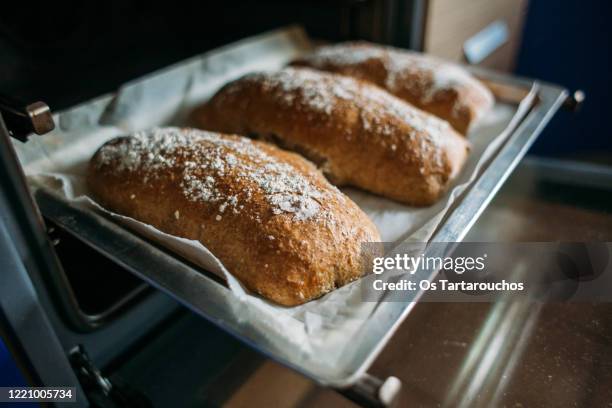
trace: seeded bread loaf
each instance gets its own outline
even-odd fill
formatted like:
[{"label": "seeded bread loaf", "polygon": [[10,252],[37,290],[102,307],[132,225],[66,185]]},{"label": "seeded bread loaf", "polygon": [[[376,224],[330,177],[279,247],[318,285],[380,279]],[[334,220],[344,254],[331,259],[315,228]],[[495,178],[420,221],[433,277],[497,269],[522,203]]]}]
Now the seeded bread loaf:
[{"label": "seeded bread loaf", "polygon": [[296,66],[305,66],[350,76],[371,82],[387,90],[402,99],[449,122],[459,132],[466,134],[471,124],[475,122],[492,107],[494,100],[491,92],[487,88],[464,69],[454,64],[442,61],[434,57],[390,47],[381,46],[365,42],[352,42],[320,47],[312,54],[292,62]]},{"label": "seeded bread loaf", "polygon": [[463,166],[469,150],[469,143],[452,129],[448,123],[415,108],[376,86],[348,77],[307,69],[287,68],[276,72],[251,73],[226,85],[208,102],[194,111],[193,120],[197,127],[216,131],[254,136],[277,143],[282,147],[297,151],[316,163],[336,185],[351,185],[410,205],[430,205],[438,199]]},{"label": "seeded bread loaf", "polygon": [[283,151],[271,145],[241,137],[189,129],[160,128],[112,140],[103,145],[91,160],[88,175],[88,186],[96,200],[107,209],[147,223],[171,235],[200,241],[249,289],[277,303],[290,306],[304,303],[358,278],[366,269],[362,262],[361,243],[381,241],[376,228],[364,213],[349,199],[327,181],[314,165],[295,154]]}]

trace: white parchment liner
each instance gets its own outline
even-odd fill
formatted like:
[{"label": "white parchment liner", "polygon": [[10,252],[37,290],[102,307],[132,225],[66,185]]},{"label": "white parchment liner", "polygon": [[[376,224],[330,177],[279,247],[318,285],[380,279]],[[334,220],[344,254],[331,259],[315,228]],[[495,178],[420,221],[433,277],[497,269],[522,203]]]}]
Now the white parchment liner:
[{"label": "white parchment liner", "polygon": [[[111,138],[153,126],[180,125],[190,110],[198,103],[207,99],[224,83],[253,70],[280,68],[289,60],[311,49],[308,39],[300,29],[290,28],[260,35],[186,61],[126,85],[115,94],[104,96],[56,115],[57,130],[43,137],[32,137],[27,144],[16,143],[16,149],[33,188],[42,187],[58,191],[77,205],[100,211],[146,236],[158,241],[209,270],[225,277],[236,301],[236,317],[271,343],[283,348],[293,347],[301,360],[342,370],[344,353],[376,306],[377,302],[362,302],[358,281],[337,290],[319,299],[298,307],[288,308],[277,306],[246,292],[239,283],[208,250],[198,242],[168,235],[149,225],[102,209],[88,197],[84,180],[86,164],[97,148]],[[435,205],[425,208],[413,208],[353,189],[343,189],[371,218],[380,230],[383,241],[411,240],[423,242],[428,240],[441,219],[456,198],[475,178],[479,169],[492,155],[531,106],[534,97],[532,92],[518,107],[499,103],[469,136],[473,146],[468,162],[451,190]]]}]

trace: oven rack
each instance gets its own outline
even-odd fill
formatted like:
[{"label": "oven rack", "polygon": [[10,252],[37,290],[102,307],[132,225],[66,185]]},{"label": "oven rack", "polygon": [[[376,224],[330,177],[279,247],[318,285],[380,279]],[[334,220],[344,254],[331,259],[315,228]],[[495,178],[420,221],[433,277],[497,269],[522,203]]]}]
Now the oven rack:
[{"label": "oven rack", "polygon": [[[42,213],[78,239],[90,246],[158,289],[170,295],[196,313],[270,358],[301,373],[322,385],[334,387],[361,404],[373,406],[390,405],[401,385],[396,378],[378,379],[368,374],[367,369],[417,302],[420,295],[400,301],[381,303],[366,324],[365,336],[356,341],[354,357],[344,369],[344,375],[338,376],[298,360],[290,350],[278,349],[266,339],[256,334],[238,321],[240,307],[229,290],[217,276],[206,272],[97,213],[74,206],[64,199],[44,189],[35,191],[35,198]],[[480,69],[471,69],[492,88],[498,98],[516,104],[531,90],[535,90],[536,97],[528,112],[481,171],[477,178],[455,203],[432,238],[431,242],[456,242],[461,241],[551,118],[563,104],[571,108],[579,102],[564,89],[558,86]]]}]

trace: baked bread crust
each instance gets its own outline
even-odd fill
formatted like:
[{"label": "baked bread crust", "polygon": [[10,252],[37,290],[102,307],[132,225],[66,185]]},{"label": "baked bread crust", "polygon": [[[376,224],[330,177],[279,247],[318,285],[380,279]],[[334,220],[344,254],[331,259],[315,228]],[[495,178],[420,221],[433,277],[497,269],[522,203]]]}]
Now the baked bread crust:
[{"label": "baked bread crust", "polygon": [[297,151],[318,164],[336,185],[351,185],[405,203],[419,206],[432,204],[443,194],[452,179],[458,174],[468,155],[469,143],[445,122],[408,104],[376,86],[349,77],[307,69],[286,68],[280,71],[252,73],[226,85],[208,102],[195,110],[191,118],[197,127],[216,131],[254,136],[275,142],[282,147]]},{"label": "baked bread crust", "polygon": [[295,154],[281,150],[269,144],[237,136],[220,134],[192,129],[160,128],[110,140],[102,146],[91,159],[87,179],[90,191],[98,202],[108,209],[152,225],[165,233],[201,242],[250,290],[282,305],[292,306],[304,303],[360,277],[366,269],[363,263],[361,243],[381,241],[377,229],[369,219],[350,199],[329,183],[313,164]]},{"label": "baked bread crust", "polygon": [[471,125],[493,107],[494,99],[489,89],[458,65],[443,61],[431,56],[373,44],[366,42],[349,42],[319,48],[311,54],[291,63],[296,66],[305,66],[350,76],[371,82],[387,90],[402,99],[449,122],[456,130],[463,134],[467,133]]}]

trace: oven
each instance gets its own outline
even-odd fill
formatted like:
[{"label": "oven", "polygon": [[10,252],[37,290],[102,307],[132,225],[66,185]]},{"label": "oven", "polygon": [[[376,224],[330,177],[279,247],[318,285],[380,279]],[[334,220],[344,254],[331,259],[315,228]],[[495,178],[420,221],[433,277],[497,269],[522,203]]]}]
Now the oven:
[{"label": "oven", "polygon": [[[388,406],[395,403],[402,383],[394,376],[378,377],[367,370],[415,303],[390,303],[379,311],[388,319],[373,325],[359,355],[352,363],[353,375],[339,378],[291,358],[290,351],[266,342],[235,318],[221,279],[210,275],[193,290],[194,276],[203,271],[141,236],[126,231],[104,217],[95,216],[42,190],[30,191],[24,170],[23,146],[47,138],[54,128],[64,129],[69,118],[64,112],[104,95],[134,83],[154,71],[169,75],[184,60],[293,24],[286,37],[306,36],[315,43],[362,39],[419,50],[428,50],[428,21],[433,15],[425,1],[378,0],[283,1],[198,4],[180,2],[173,7],[131,2],[86,3],[70,9],[54,5],[52,10],[18,10],[3,18],[4,48],[14,63],[2,69],[11,80],[4,81],[0,101],[0,215],[0,304],[2,336],[29,386],[74,386],[77,406],[115,407],[182,406],[221,405],[231,399],[246,379],[270,358],[363,406]],[[576,109],[584,97],[580,92],[570,93],[563,87],[473,67],[499,94],[518,104],[531,94],[533,98],[507,141],[488,160],[474,186],[437,232],[439,241],[459,241],[470,229],[535,139],[560,108]],[[493,54],[497,35],[483,34],[475,40]],[[55,139],[59,153],[79,139]],[[468,49],[459,59],[470,61]]]}]

